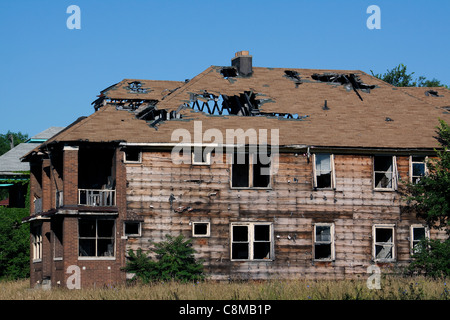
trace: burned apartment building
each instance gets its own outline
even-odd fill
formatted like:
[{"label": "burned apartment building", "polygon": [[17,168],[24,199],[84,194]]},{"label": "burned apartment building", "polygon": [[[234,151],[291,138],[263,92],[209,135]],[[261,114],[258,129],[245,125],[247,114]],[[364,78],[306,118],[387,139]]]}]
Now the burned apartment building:
[{"label": "burned apartment building", "polygon": [[126,79],[103,90],[93,103],[94,113],[87,117],[82,117],[24,157],[31,167],[31,214],[25,221],[30,224],[30,256],[31,285],[66,286],[73,285],[75,274],[80,287],[111,285],[126,281],[127,274],[120,269],[126,265],[128,249],[149,249],[153,242],[164,241],[166,235],[182,235],[191,239],[197,258],[202,259],[208,277],[215,280],[251,279],[341,279],[367,275],[367,268],[375,264],[384,269],[409,263],[414,245],[423,237],[442,238],[445,234],[429,228],[411,212],[406,209],[400,191],[407,181],[414,182],[427,172],[425,159],[434,156],[439,145],[435,137],[439,118],[449,122],[450,91],[443,88],[397,88],[361,71],[255,67],[248,51],[236,53],[229,66],[211,66],[192,79],[181,82]]}]

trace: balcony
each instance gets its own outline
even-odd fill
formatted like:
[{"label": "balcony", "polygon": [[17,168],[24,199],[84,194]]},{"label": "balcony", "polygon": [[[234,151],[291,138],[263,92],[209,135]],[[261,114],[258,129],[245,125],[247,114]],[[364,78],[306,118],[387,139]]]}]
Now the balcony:
[{"label": "balcony", "polygon": [[116,205],[116,194],[115,190],[103,189],[78,189],[78,205],[90,206],[111,207]]}]

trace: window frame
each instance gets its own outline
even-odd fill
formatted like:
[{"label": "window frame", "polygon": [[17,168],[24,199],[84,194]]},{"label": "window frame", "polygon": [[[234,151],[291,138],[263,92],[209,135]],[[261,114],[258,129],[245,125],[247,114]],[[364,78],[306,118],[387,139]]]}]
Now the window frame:
[{"label": "window frame", "polygon": [[[202,238],[210,237],[210,222],[202,221],[193,221],[192,223],[191,221],[192,227],[192,237],[198,238]],[[199,225],[197,224],[206,224],[206,234],[196,234],[195,231],[195,225]]]},{"label": "window frame", "polygon": [[204,154],[206,157],[205,161],[200,161],[202,162],[196,161],[195,160],[195,151],[198,151],[196,147],[194,147],[192,152],[191,153],[191,164],[194,165],[211,165],[211,151],[206,151],[206,155],[205,153],[205,149],[207,149],[203,147],[201,148],[202,154],[202,159]]},{"label": "window frame", "polygon": [[411,255],[415,253],[414,250],[415,243],[417,243],[421,240],[415,240],[414,237],[414,229],[419,228],[423,228],[425,233],[425,239],[430,239],[430,236],[429,229],[426,225],[420,224],[412,224],[410,227],[410,253]]},{"label": "window frame", "polygon": [[127,157],[127,149],[124,150],[123,154],[123,161],[124,163],[133,164],[138,164],[142,163],[142,150],[138,149],[130,148],[132,149],[128,149],[128,151],[136,151],[138,154],[138,160],[128,160]]},{"label": "window frame", "polygon": [[[374,192],[375,191],[396,191],[398,188],[398,173],[396,157],[395,155],[385,155],[379,154],[381,155],[376,155],[372,156],[373,161],[372,162],[372,175],[373,183],[372,183]],[[375,158],[377,157],[391,157],[392,159],[392,178],[391,187],[384,188],[376,187],[376,174],[379,173],[385,173],[389,171],[375,171]]]},{"label": "window frame", "polygon": [[[428,173],[428,165],[427,167],[428,156],[414,155],[410,155],[409,160],[409,180],[412,184],[416,184],[418,182],[414,182],[414,177],[416,177],[420,179],[421,176],[414,176],[413,173],[413,167],[414,163],[419,163],[424,165],[424,175],[425,177]],[[413,157],[424,157],[424,161],[423,162],[413,161]]]},{"label": "window frame", "polygon": [[[315,223],[313,227],[313,260],[316,261],[335,261],[335,227],[334,223]],[[330,258],[316,258],[316,245],[318,244],[329,244],[330,246],[330,252],[331,250]],[[317,241],[316,238],[317,234],[316,231],[316,227],[330,227],[330,241]]]},{"label": "window frame", "polygon": [[[128,238],[129,237],[141,237],[142,233],[142,222],[140,221],[135,221],[130,220],[126,221],[123,221],[123,235]],[[130,233],[126,233],[126,224],[138,224],[138,233],[134,234]]]},{"label": "window frame", "polygon": [[[274,232],[273,223],[269,222],[231,222],[230,225],[230,261],[241,261],[254,262],[273,261],[275,260],[274,243]],[[233,258],[233,243],[248,243],[248,259],[239,259]],[[262,243],[264,242],[269,242],[269,258],[262,258],[256,259],[254,257],[254,243]],[[247,241],[233,241],[234,238],[233,233],[233,226],[243,226],[247,227]],[[255,240],[255,226],[269,226],[269,241]]]},{"label": "window frame", "polygon": [[[117,222],[115,218],[97,217],[79,217],[78,220],[78,260],[116,260],[116,252],[117,238],[116,234]],[[95,229],[95,239],[91,236],[87,237],[80,237],[80,220],[94,220],[96,228]],[[113,248],[113,256],[97,256],[98,248],[98,241],[107,239],[113,239],[114,243]],[[80,255],[80,239],[91,240],[95,240],[95,251],[95,256],[84,256]],[[98,237],[98,221],[113,221],[114,225],[113,226],[112,237]]]},{"label": "window frame", "polygon": [[[255,163],[254,160],[255,156],[259,155],[261,152],[233,152],[230,156],[231,158],[229,162],[230,164],[230,189],[242,190],[246,190],[250,189],[255,190],[268,190],[272,189],[273,177],[273,168],[272,164],[273,160],[273,156],[271,153],[270,158],[269,167],[270,173],[269,182],[267,187],[257,187],[253,186],[254,184],[254,167]],[[234,158],[236,154],[243,154],[248,155],[249,162],[248,167],[248,186],[242,187],[233,186],[233,176]]]},{"label": "window frame", "polygon": [[31,236],[32,234],[32,237],[33,259],[32,258],[33,263],[40,262],[42,261],[42,256],[43,252],[42,247],[43,243],[42,232],[42,224],[37,224],[39,225],[33,226]]},{"label": "window frame", "polygon": [[[336,184],[335,165],[334,154],[332,153],[314,153],[312,154],[313,174],[313,189],[316,190],[335,190],[336,188]],[[331,169],[330,175],[331,185],[330,187],[326,187],[320,188],[317,186],[317,171],[318,171],[316,167],[316,154],[322,154],[320,155],[328,154],[330,157],[330,171]]]},{"label": "window frame", "polygon": [[[372,252],[373,257],[373,261],[378,262],[395,262],[396,260],[396,241],[395,228],[395,224],[374,224],[372,228],[372,246],[373,254]],[[377,258],[376,251],[377,246],[386,246],[386,242],[382,242],[376,241],[376,233],[377,229],[390,229],[392,232],[392,238],[391,245],[389,245],[391,248],[391,258]]]}]

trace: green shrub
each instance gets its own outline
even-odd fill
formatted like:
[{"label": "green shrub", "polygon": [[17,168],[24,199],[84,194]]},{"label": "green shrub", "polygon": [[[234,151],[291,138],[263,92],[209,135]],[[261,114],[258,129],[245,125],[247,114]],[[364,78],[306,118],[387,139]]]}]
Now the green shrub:
[{"label": "green shrub", "polygon": [[182,234],[176,237],[166,235],[166,240],[159,243],[155,243],[152,250],[156,255],[157,261],[154,261],[139,248],[135,254],[132,249],[128,251],[129,257],[126,265],[122,270],[135,274],[135,277],[145,283],[153,281],[168,281],[172,280],[179,281],[197,281],[205,279],[204,278],[202,261],[196,261],[194,256],[195,250],[191,247],[191,239],[185,240]]},{"label": "green shrub", "polygon": [[418,273],[435,278],[444,277],[450,277],[450,240],[448,239],[444,241],[433,239],[424,239],[418,243],[418,244],[415,248],[415,252],[412,256],[413,260],[407,268],[407,273]]}]

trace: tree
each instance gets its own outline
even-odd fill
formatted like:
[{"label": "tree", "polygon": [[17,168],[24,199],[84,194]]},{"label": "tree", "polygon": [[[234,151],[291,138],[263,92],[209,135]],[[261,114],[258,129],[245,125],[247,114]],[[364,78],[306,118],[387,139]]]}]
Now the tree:
[{"label": "tree", "polygon": [[440,124],[437,131],[438,136],[436,137],[442,146],[442,150],[436,150],[437,154],[437,160],[428,160],[427,165],[429,174],[421,178],[419,182],[415,184],[407,184],[407,199],[411,206],[415,211],[419,217],[424,219],[431,228],[446,228],[449,233],[448,225],[449,227],[450,207],[450,153],[449,149],[450,143],[450,126],[441,119]]},{"label": "tree", "polygon": [[370,70],[372,75],[380,79],[397,87],[438,87],[443,86],[447,88],[449,87],[445,85],[438,80],[434,78],[431,80],[427,80],[425,76],[420,76],[414,80],[413,76],[414,72],[410,73],[407,72],[407,67],[403,64],[399,64],[399,65],[390,70],[383,74],[374,74],[372,70]]},{"label": "tree", "polygon": [[450,126],[440,119],[440,125],[437,129],[437,139],[442,147],[441,150],[436,150],[438,156],[436,160],[430,160],[426,163],[430,174],[424,176],[415,184],[408,183],[406,191],[408,204],[416,213],[418,217],[424,219],[430,228],[441,229],[445,229],[447,233],[447,238],[445,241],[425,239],[419,242],[412,257],[413,259],[410,265],[406,269],[408,273],[414,273],[419,272],[433,277],[450,276],[450,228],[449,230],[450,207]]},{"label": "tree", "polygon": [[166,240],[159,243],[155,243],[152,250],[156,255],[157,261],[153,261],[144,253],[142,249],[138,249],[135,254],[131,249],[128,253],[129,257],[127,263],[123,270],[128,272],[135,273],[135,277],[146,283],[153,281],[166,281],[170,280],[183,281],[196,281],[204,279],[202,262],[196,261],[194,256],[195,250],[192,248],[190,239],[186,240],[182,235],[175,237],[166,234]]},{"label": "tree", "polygon": [[9,131],[5,134],[0,134],[0,155],[4,154],[5,153],[11,149],[11,145],[16,146],[21,143],[26,141],[28,138],[28,134],[23,134],[20,132],[16,133]]}]

